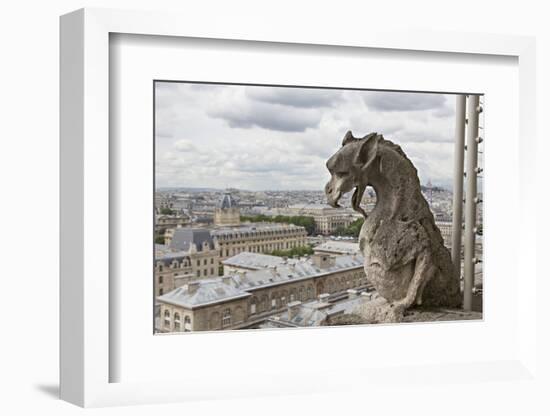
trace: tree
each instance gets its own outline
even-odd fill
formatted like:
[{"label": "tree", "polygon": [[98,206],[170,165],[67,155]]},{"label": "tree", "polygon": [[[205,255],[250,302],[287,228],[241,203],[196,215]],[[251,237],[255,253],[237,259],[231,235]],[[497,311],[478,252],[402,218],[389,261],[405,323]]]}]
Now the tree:
[{"label": "tree", "polygon": [[312,247],[308,245],[304,245],[306,246],[301,246],[292,248],[288,250],[275,250],[269,253],[268,254],[280,257],[297,257],[314,254],[314,252]]},{"label": "tree", "polygon": [[334,233],[335,235],[340,236],[352,236],[357,238],[358,237],[364,222],[364,218],[360,218],[354,221],[346,227],[341,227],[337,229]]},{"label": "tree", "polygon": [[158,244],[162,244],[162,246],[165,242],[164,239],[164,236],[159,236],[155,238],[155,243]]},{"label": "tree", "polygon": [[165,215],[173,215],[174,213],[175,212],[171,209],[167,207],[164,207],[160,209],[160,214]]}]

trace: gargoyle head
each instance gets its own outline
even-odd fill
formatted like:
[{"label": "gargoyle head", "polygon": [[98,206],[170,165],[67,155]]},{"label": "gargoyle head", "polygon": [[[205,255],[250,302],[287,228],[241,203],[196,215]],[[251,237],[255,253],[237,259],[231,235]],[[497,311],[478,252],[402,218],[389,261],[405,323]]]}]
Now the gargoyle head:
[{"label": "gargoyle head", "polygon": [[329,159],[326,164],[327,168],[331,174],[331,178],[325,187],[325,192],[329,205],[335,207],[339,207],[338,202],[341,196],[349,192],[355,187],[355,191],[352,198],[352,205],[353,209],[361,213],[366,217],[365,211],[361,208],[360,203],[365,189],[368,184],[369,171],[377,155],[378,146],[381,136],[376,133],[371,133],[361,139],[353,137],[351,131],[348,131],[344,137],[341,148],[332,156]]}]

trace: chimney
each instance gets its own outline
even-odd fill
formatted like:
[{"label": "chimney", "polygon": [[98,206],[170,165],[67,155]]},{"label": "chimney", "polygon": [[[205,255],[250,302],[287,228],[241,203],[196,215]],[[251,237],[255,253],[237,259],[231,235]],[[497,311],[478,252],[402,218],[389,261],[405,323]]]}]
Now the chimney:
[{"label": "chimney", "polygon": [[271,268],[270,266],[272,276],[275,277],[277,276],[277,268],[276,266],[272,266]]},{"label": "chimney", "polygon": [[358,295],[358,291],[354,289],[348,289],[347,291],[349,299],[352,299],[357,297]]},{"label": "chimney", "polygon": [[200,283],[198,282],[189,282],[188,285],[188,290],[189,294],[194,294],[198,290]]},{"label": "chimney", "polygon": [[301,305],[301,301],[296,301],[288,303],[287,307],[289,319],[289,321],[293,319],[297,314]]},{"label": "chimney", "polygon": [[336,260],[327,254],[319,253],[317,253],[311,256],[313,263],[316,267],[324,269],[334,265]]}]

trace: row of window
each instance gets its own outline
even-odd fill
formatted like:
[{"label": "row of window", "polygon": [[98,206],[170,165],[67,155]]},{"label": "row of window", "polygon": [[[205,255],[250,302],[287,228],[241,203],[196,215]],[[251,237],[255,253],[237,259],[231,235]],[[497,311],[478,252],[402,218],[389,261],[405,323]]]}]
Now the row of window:
[{"label": "row of window", "polygon": [[[179,262],[175,260],[169,265],[170,269],[185,268],[190,266],[190,260],[186,258],[180,262]],[[161,272],[164,270],[164,266],[162,263],[158,263],[158,271]],[[202,263],[203,265],[207,265],[208,263],[208,259],[204,258],[206,259],[202,259]],[[201,259],[197,259],[196,264],[197,266],[201,266]],[[210,258],[209,261],[210,264],[214,264],[214,258]]]},{"label": "row of window", "polygon": [[[164,321],[164,328],[168,330],[172,330],[177,332],[182,330],[181,320],[181,316],[179,312],[175,312],[172,318],[170,309],[165,309],[163,317]],[[226,327],[232,325],[232,312],[230,308],[227,308],[223,310],[221,317],[221,323],[222,327]],[[191,318],[187,315],[185,315],[183,323],[183,331],[191,331]],[[220,316],[216,311],[211,315],[210,326],[212,328],[216,328],[219,323],[216,319]],[[243,320],[245,316],[241,316],[240,319]],[[173,318],[173,328],[171,325]]]},{"label": "row of window", "polygon": [[[173,324],[174,322],[173,330],[177,332],[181,331],[182,329],[181,321],[181,317],[179,312],[175,312],[173,318]],[[172,319],[171,315],[170,310],[166,309],[164,312],[164,328],[171,330],[171,319]],[[183,323],[183,331],[185,332],[191,330],[191,318],[187,315],[185,315]]]},{"label": "row of window", "polygon": [[[208,276],[208,269],[204,269],[204,272],[203,270],[201,275],[201,270],[197,270],[196,273],[197,277],[201,277],[201,276],[205,277]],[[215,269],[214,268],[210,268],[210,275],[214,275],[215,272],[214,271]]]},{"label": "row of window", "polygon": [[263,236],[267,237],[272,236],[279,236],[297,235],[297,236],[305,234],[305,230],[284,229],[286,230],[273,231],[269,231],[251,232],[218,235],[215,236],[219,240],[229,240],[237,238],[256,237]]},{"label": "row of window", "polygon": [[259,253],[269,251],[287,249],[294,248],[299,246],[299,242],[287,242],[285,243],[265,245],[260,245],[248,247],[240,248],[242,247],[236,247],[232,249],[227,248],[222,250],[222,256],[226,257],[238,254],[246,251],[255,253],[257,252]]},{"label": "row of window", "polygon": [[283,307],[287,304],[287,294],[288,296],[288,302],[292,302],[299,300],[303,302],[313,300],[315,296],[313,286],[308,286],[307,288],[301,287],[297,290],[291,290],[289,295],[286,291],[281,293],[277,292],[272,295],[270,305],[268,303],[268,296],[264,295],[258,299],[256,296],[252,297],[249,302],[249,310],[251,315],[258,313],[262,313],[267,311],[270,306],[272,309],[277,309]]}]

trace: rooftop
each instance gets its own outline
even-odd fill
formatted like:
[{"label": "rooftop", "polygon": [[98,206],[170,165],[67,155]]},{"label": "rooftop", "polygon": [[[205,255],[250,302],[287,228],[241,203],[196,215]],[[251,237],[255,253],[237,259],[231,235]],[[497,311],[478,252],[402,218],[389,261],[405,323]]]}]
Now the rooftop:
[{"label": "rooftop", "polygon": [[242,252],[221,262],[225,265],[242,267],[256,270],[261,269],[267,268],[271,266],[276,266],[284,262],[283,258],[276,256],[269,255],[257,253],[246,252]]},{"label": "rooftop", "polygon": [[344,255],[335,257],[335,263],[323,268],[314,265],[312,259],[308,258],[282,260],[280,264],[262,269],[233,273],[227,276],[209,279],[199,280],[194,283],[198,285],[197,293],[204,290],[205,294],[198,297],[193,295],[193,302],[187,299],[190,292],[187,284],[163,296],[157,298],[158,300],[183,306],[196,307],[206,304],[224,301],[241,296],[249,296],[251,292],[257,289],[283,284],[292,281],[298,281],[339,271],[363,267],[363,257],[358,255]]},{"label": "rooftop", "polygon": [[164,295],[157,297],[159,301],[190,308],[207,305],[213,303],[246,297],[251,295],[229,284],[224,283],[220,278],[206,279],[184,285]]},{"label": "rooftop", "polygon": [[314,251],[322,251],[335,253],[342,254],[351,254],[359,252],[359,244],[354,242],[344,241],[336,241],[328,241],[319,245],[314,247]]},{"label": "rooftop", "polygon": [[293,327],[316,326],[322,325],[326,318],[336,316],[342,314],[352,314],[358,306],[365,302],[365,298],[359,295],[354,297],[347,296],[344,299],[333,302],[326,302],[319,299],[305,303],[297,305],[291,318],[288,310],[273,318],[267,321],[263,327],[293,326]]},{"label": "rooftop", "polygon": [[220,202],[219,207],[219,208],[224,209],[234,208],[238,206],[236,202],[229,192],[225,192]]},{"label": "rooftop", "polygon": [[206,229],[198,229],[181,227],[174,229],[172,238],[169,246],[170,250],[189,251],[193,243],[198,251],[202,251],[204,243],[208,243],[209,248],[214,249],[214,243],[210,231]]}]

